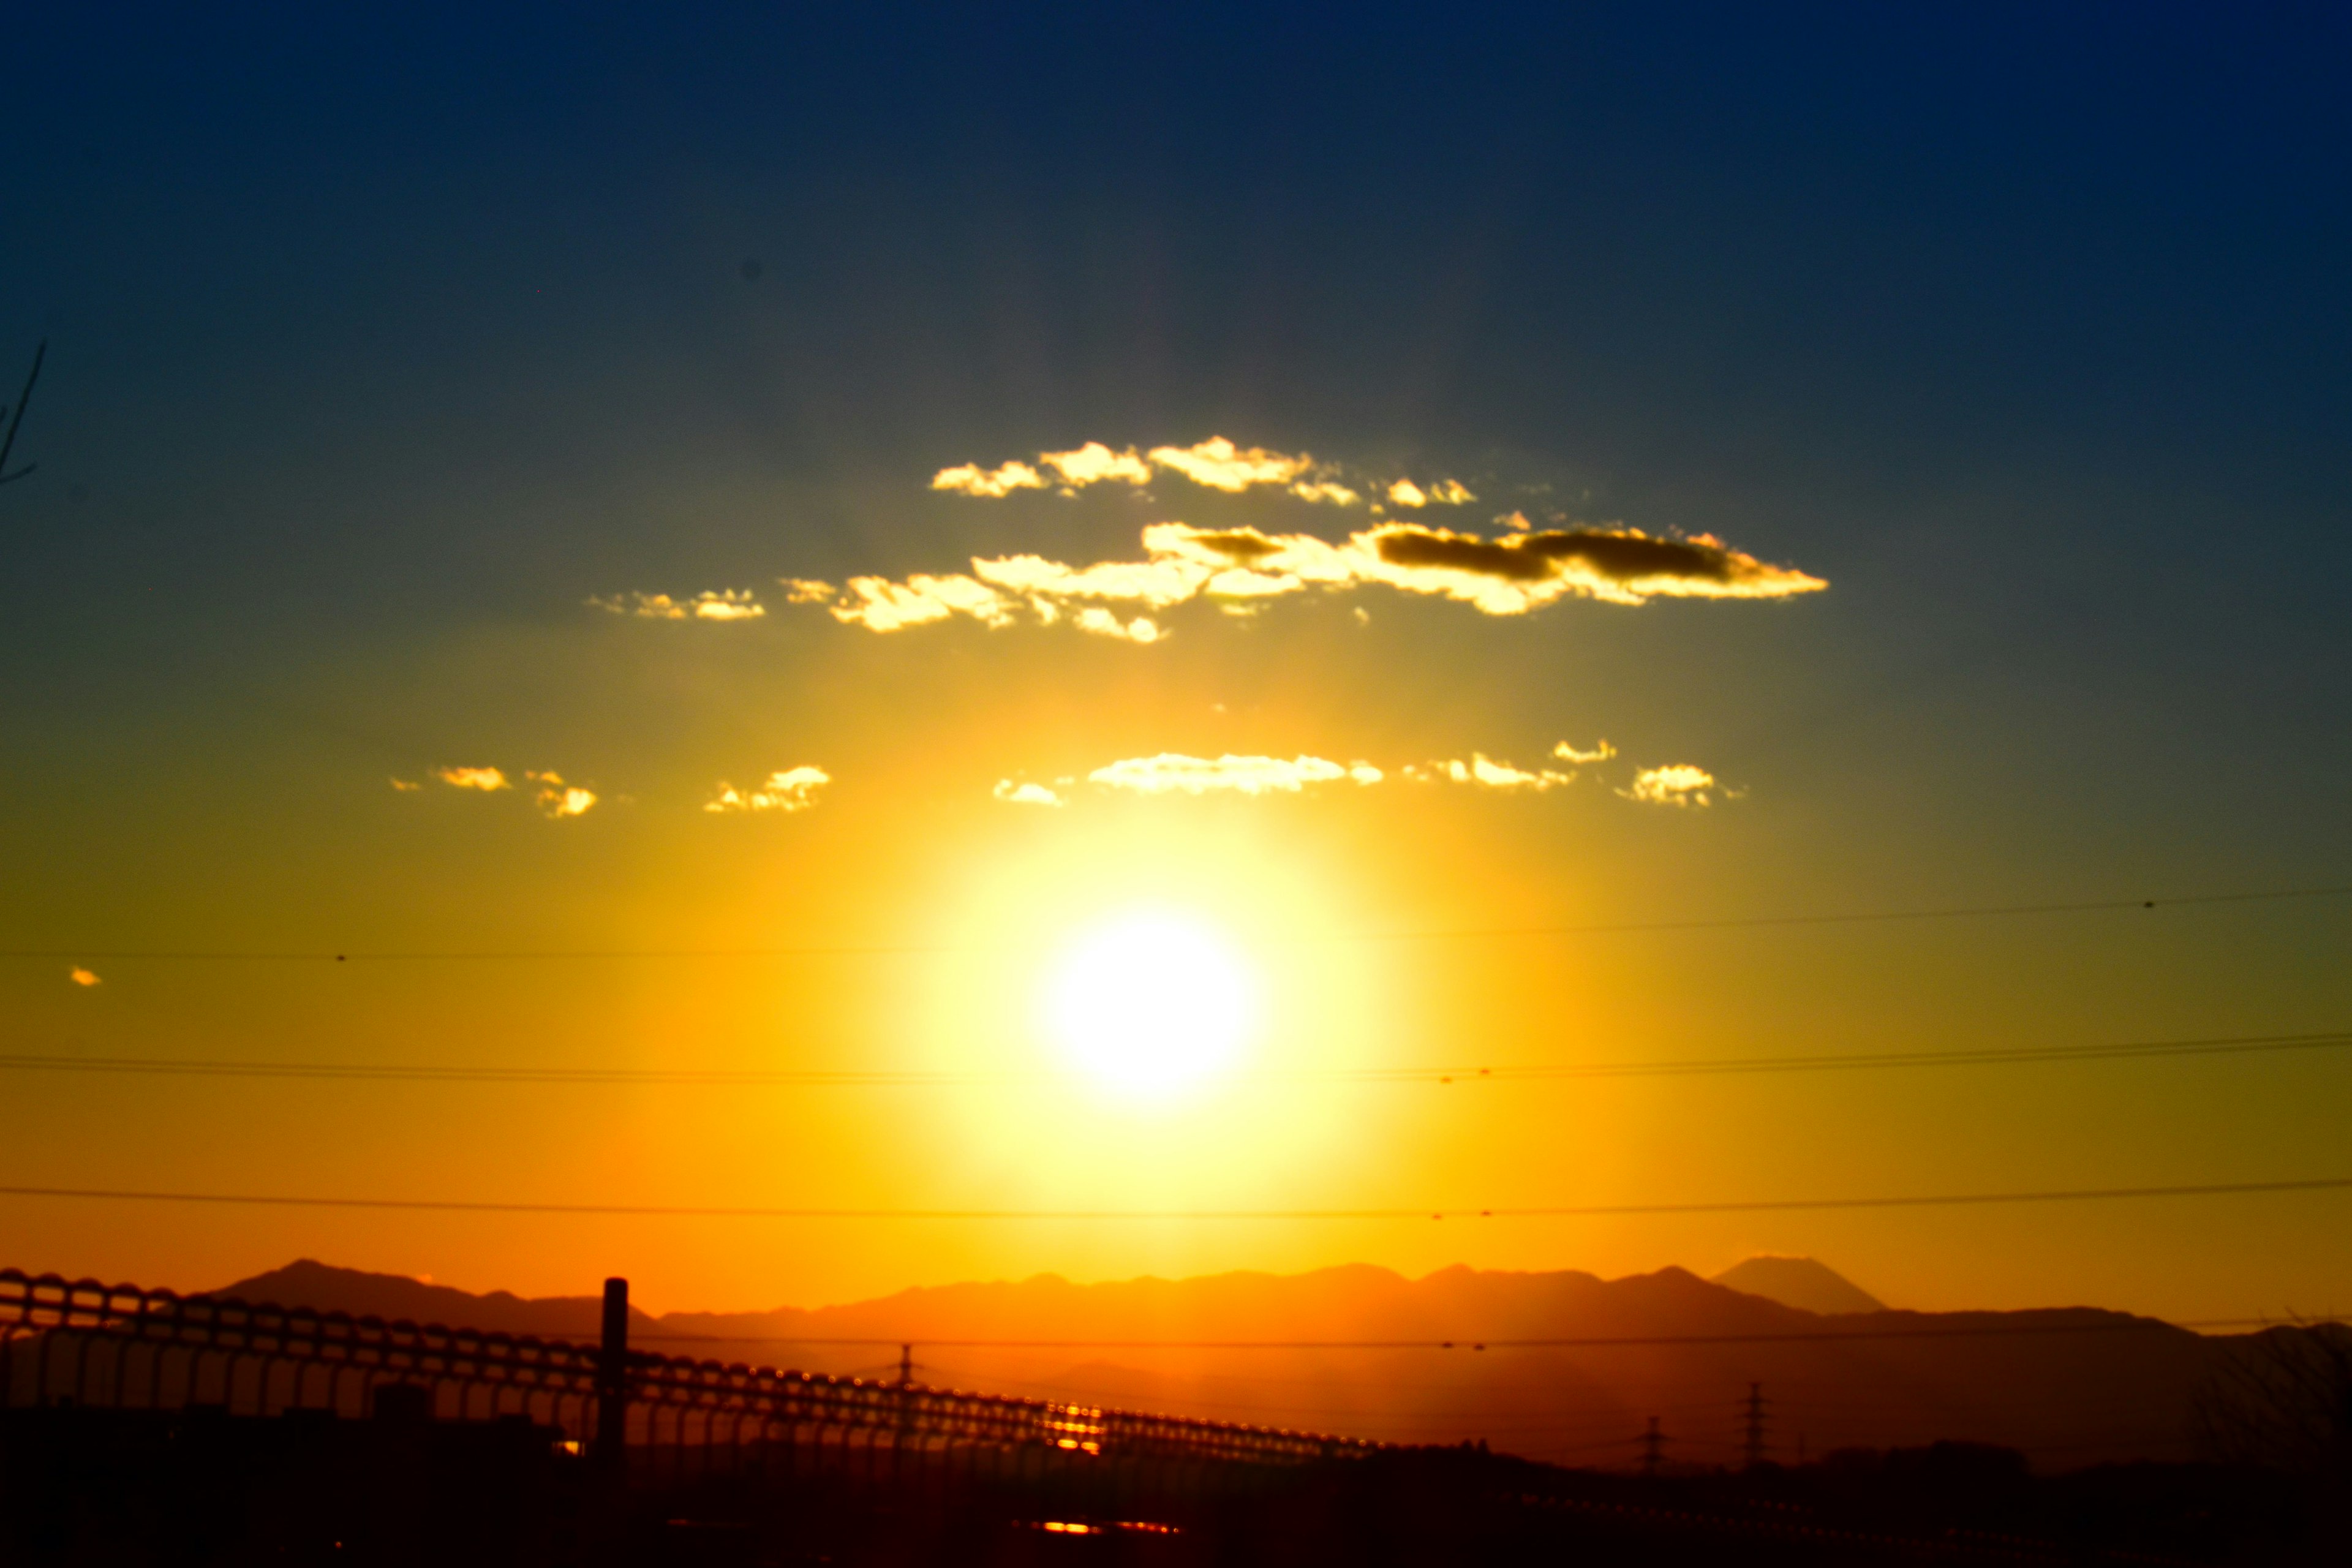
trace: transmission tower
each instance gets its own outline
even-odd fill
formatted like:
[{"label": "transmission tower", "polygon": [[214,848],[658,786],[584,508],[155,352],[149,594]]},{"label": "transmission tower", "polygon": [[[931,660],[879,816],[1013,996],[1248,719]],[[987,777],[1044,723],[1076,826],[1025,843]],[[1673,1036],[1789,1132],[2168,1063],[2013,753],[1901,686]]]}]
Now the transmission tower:
[{"label": "transmission tower", "polygon": [[1660,1429],[1660,1418],[1653,1415],[1648,1419],[1647,1428],[1642,1438],[1643,1448],[1642,1473],[1645,1479],[1655,1479],[1660,1468],[1664,1438]]},{"label": "transmission tower", "polygon": [[1744,1451],[1745,1467],[1752,1470],[1763,1462],[1765,1448],[1765,1401],[1761,1394],[1761,1383],[1751,1383],[1749,1394],[1745,1402],[1746,1420]]}]

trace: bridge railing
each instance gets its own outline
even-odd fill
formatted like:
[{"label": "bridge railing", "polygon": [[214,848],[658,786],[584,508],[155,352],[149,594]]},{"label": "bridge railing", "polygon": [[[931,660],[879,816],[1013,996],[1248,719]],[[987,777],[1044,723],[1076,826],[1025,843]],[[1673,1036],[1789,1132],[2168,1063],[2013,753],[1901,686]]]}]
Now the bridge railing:
[{"label": "bridge railing", "polygon": [[[0,1268],[0,1407],[79,1405],[163,1411],[208,1406],[252,1415],[308,1409],[355,1415],[401,1411],[446,1419],[530,1418],[584,1450],[598,1447],[612,1359],[599,1345],[39,1275]],[[868,1467],[917,1455],[988,1454],[1075,1463],[1097,1458],[1277,1467],[1364,1455],[1381,1446],[1340,1436],[626,1351],[621,1370],[625,1448],[697,1456],[706,1469],[767,1462],[772,1454],[863,1455]]]}]

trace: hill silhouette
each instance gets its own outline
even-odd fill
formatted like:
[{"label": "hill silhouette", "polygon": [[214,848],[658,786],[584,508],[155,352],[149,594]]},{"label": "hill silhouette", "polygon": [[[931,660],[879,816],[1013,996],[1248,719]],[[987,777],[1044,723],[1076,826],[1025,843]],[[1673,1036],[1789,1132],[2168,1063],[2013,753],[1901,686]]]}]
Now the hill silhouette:
[{"label": "hill silhouette", "polygon": [[[1672,1268],[1606,1281],[1584,1271],[1489,1272],[1456,1266],[1417,1279],[1358,1264],[1287,1277],[1249,1272],[1080,1285],[1055,1276],[914,1289],[876,1300],[814,1309],[635,1315],[632,1340],[642,1348],[716,1360],[875,1376],[894,1375],[901,1342],[912,1343],[919,1382],[1416,1442],[1476,1440],[1533,1458],[1598,1466],[1630,1464],[1648,1416],[1659,1416],[1673,1462],[1733,1463],[1749,1384],[1764,1385],[1770,1457],[1958,1439],[2018,1447],[2045,1468],[2187,1456],[2189,1402],[2229,1343],[2134,1315],[2083,1308],[2004,1312],[1813,1312]],[[482,1295],[306,1261],[225,1288],[247,1298],[578,1339],[595,1334],[596,1300]]]},{"label": "hill silhouette", "polygon": [[1759,1255],[1710,1278],[1713,1283],[1823,1315],[1885,1311],[1885,1305],[1818,1260],[1809,1258]]}]

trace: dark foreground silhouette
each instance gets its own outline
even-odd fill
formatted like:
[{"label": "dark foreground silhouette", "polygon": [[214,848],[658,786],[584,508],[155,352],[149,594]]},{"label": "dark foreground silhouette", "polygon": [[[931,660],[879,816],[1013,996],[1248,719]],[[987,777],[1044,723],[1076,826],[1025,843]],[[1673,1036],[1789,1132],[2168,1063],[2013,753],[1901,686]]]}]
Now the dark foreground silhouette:
[{"label": "dark foreground silhouette", "polygon": [[1843,1455],[1810,1467],[1643,1479],[1579,1472],[1469,1449],[1408,1449],[1276,1472],[1235,1468],[1173,1488],[1076,1463],[982,1474],[895,1454],[862,1469],[854,1455],[799,1472],[664,1474],[658,1453],[636,1452],[618,1478],[528,1420],[433,1421],[417,1404],[357,1421],[314,1411],[253,1418],[202,1409],[148,1413],[55,1408],[0,1412],[0,1558],[13,1564],[498,1564],[501,1568],[659,1564],[1118,1563],[1307,1568],[1327,1564],[1808,1564],[2339,1562],[2305,1490],[2277,1473],[2206,1466],[2135,1465],[2036,1479],[2015,1452],[1968,1445]]}]

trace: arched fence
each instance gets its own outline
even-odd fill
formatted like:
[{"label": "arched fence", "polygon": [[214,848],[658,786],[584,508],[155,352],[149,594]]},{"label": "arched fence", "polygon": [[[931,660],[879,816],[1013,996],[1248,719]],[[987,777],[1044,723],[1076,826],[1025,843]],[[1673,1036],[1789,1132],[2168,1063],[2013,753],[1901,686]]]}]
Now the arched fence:
[{"label": "arched fence", "polygon": [[296,1412],[462,1421],[527,1420],[574,1452],[603,1455],[644,1479],[724,1475],[842,1473],[873,1479],[969,1477],[1034,1478],[1079,1471],[1155,1471],[1154,1491],[1184,1476],[1360,1457],[1382,1446],[1339,1436],[698,1360],[631,1350],[622,1341],[597,1345],[24,1273],[0,1268],[0,1409],[71,1405],[126,1411],[214,1410],[237,1416]]}]

